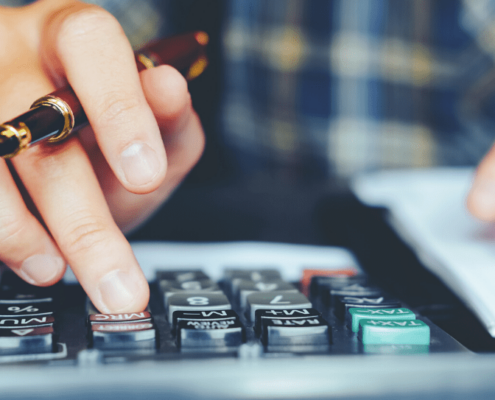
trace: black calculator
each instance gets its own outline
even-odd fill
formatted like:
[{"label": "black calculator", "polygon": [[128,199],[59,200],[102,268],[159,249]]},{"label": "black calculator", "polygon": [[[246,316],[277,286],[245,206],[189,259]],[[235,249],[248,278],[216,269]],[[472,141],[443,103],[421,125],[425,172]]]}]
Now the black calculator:
[{"label": "black calculator", "polygon": [[[7,269],[0,280],[0,383],[5,393],[28,398],[37,385],[40,393],[50,394],[50,398],[85,398],[104,394],[112,398],[134,398],[141,395],[151,398],[318,398],[383,398],[391,394],[432,392],[430,378],[436,376],[435,386],[446,389],[439,375],[465,377],[451,383],[456,389],[481,368],[485,368],[469,386],[469,393],[473,393],[471,386],[495,368],[494,358],[474,354],[416,309],[400,298],[387,292],[355,263],[343,262],[339,265],[297,265],[297,259],[289,268],[271,263],[265,266],[244,261],[238,265],[214,265],[205,257],[206,266],[164,266],[154,261],[148,264],[146,271],[150,281],[151,299],[147,309],[139,312],[115,314],[101,314],[92,306],[79,285],[68,280],[49,288],[37,288],[23,282]],[[408,377],[422,380],[424,386],[412,385]],[[30,383],[24,387],[18,385],[27,375]],[[154,246],[160,254],[160,243]]]}]

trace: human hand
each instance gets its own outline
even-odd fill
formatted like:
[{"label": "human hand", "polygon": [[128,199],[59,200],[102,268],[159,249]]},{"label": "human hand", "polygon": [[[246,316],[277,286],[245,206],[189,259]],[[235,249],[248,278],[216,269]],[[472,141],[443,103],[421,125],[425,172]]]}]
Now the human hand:
[{"label": "human hand", "polygon": [[34,146],[11,160],[11,168],[20,179],[35,207],[31,210],[26,204],[32,203],[22,197],[23,188],[17,186],[4,159],[0,163],[0,259],[28,282],[42,286],[52,285],[64,275],[66,261],[70,264],[79,281],[97,308],[104,313],[138,311],[146,307],[149,297],[148,286],[129,245],[121,231],[135,227],[153,212],[175,188],[200,157],[204,144],[204,137],[200,122],[192,107],[184,78],[173,68],[164,66],[138,73],[131,48],[118,22],[108,13],[100,8],[73,0],[42,0],[29,6],[17,9],[0,8],[0,121],[6,121],[26,111],[35,100],[68,82],[77,94],[91,125],[58,146]]},{"label": "human hand", "polygon": [[481,162],[477,168],[474,181],[467,199],[467,206],[469,211],[476,217],[484,221],[495,221],[495,146],[491,148],[491,149]]}]

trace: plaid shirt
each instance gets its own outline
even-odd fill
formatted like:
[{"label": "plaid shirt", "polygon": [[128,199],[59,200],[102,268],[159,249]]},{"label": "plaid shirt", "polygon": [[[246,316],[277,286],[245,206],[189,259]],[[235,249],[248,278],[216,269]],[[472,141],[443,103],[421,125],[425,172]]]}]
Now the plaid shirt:
[{"label": "plaid shirt", "polygon": [[495,1],[457,0],[231,0],[229,4],[228,17],[224,32],[226,85],[222,112],[225,141],[241,158],[245,169],[256,167],[289,174],[348,176],[358,171],[400,167],[423,167],[440,164],[454,165],[475,164],[491,146],[495,132]]},{"label": "plaid shirt", "polygon": [[[257,172],[286,176],[324,177],[334,175],[346,177],[358,171],[400,167],[424,167],[434,165],[467,165],[477,163],[491,146],[495,133],[495,0],[227,0],[223,35],[224,55],[224,85],[219,125],[223,141],[245,173]],[[133,45],[137,47],[164,30],[165,19],[157,10],[158,0],[91,0],[113,13],[121,22]],[[27,3],[22,0],[9,3]]]}]

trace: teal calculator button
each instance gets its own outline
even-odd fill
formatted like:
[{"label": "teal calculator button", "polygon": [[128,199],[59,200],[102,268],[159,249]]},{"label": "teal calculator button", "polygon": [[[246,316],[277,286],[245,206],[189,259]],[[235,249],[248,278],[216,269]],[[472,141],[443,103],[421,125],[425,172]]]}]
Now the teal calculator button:
[{"label": "teal calculator button", "polygon": [[359,335],[363,344],[398,344],[421,345],[429,345],[430,341],[430,327],[422,321],[418,320],[391,320],[387,321],[381,320],[368,320],[360,321],[360,326]]},{"label": "teal calculator button", "polygon": [[351,314],[352,322],[352,331],[357,333],[359,331],[359,327],[360,321],[365,320],[371,319],[382,320],[414,320],[416,317],[413,312],[406,308],[383,308],[385,309],[350,308],[349,313]]}]

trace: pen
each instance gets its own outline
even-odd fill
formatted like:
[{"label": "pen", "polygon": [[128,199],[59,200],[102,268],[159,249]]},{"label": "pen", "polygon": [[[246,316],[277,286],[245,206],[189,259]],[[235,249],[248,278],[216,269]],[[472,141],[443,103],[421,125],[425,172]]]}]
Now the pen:
[{"label": "pen", "polygon": [[[65,139],[74,131],[86,125],[88,121],[83,109],[72,88],[67,85],[35,101],[30,110],[19,116],[0,125],[0,157],[7,158],[13,157],[25,150],[33,144],[45,140],[51,143],[56,143]],[[190,33],[164,39],[151,43],[135,53],[135,58],[139,72],[165,63],[178,69],[189,81],[195,78],[204,71],[208,63],[205,50],[209,39],[207,34],[203,32]]]}]

